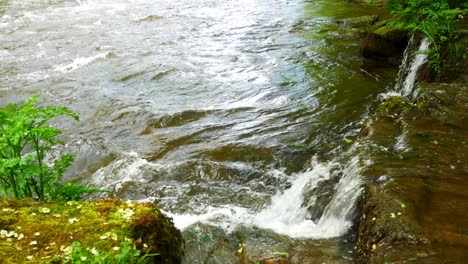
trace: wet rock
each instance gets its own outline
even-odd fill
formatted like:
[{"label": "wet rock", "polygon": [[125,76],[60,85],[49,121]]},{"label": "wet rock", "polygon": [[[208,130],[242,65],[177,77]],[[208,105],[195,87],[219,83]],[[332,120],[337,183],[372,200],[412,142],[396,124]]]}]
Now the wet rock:
[{"label": "wet rock", "polygon": [[337,175],[335,172],[331,179],[321,182],[317,186],[317,187],[305,192],[304,198],[304,202],[303,206],[307,206],[309,214],[310,220],[317,222],[323,214],[327,205],[329,204],[335,192],[335,187],[339,180],[341,175]]},{"label": "wet rock", "polygon": [[239,259],[236,253],[239,248],[239,242],[233,234],[228,234],[219,228],[212,226],[200,224],[196,224],[185,229],[182,234],[186,243],[184,263],[196,264],[197,263],[210,263],[214,264],[218,263],[231,264],[239,264]]},{"label": "wet rock", "polygon": [[408,42],[407,32],[388,26],[384,26],[372,32],[367,34],[367,36],[361,39],[361,52],[364,57],[387,57],[400,56],[405,49]]},{"label": "wet rock", "polygon": [[363,5],[363,6],[372,7],[382,7],[389,1],[387,0],[376,0],[371,2],[368,0],[348,0],[351,2]]},{"label": "wet rock", "polygon": [[[418,112],[406,111],[393,120],[387,118],[375,116],[370,119],[360,135],[360,154],[363,166],[361,173],[363,180],[367,182],[364,195],[359,205],[361,211],[357,227],[356,263],[382,263],[386,262],[401,263],[412,261],[422,263],[463,263],[467,257],[468,240],[463,232],[466,228],[466,220],[468,216],[468,196],[466,192],[468,184],[464,176],[468,170],[468,126],[468,115],[466,109],[468,105],[468,86],[464,84],[418,84],[421,99],[413,104],[427,109]],[[402,138],[405,143],[405,148],[397,147]],[[386,181],[379,181],[383,175],[387,177]]]},{"label": "wet rock", "polygon": [[364,16],[352,18],[341,19],[337,21],[337,22],[346,26],[355,27],[363,27],[370,26],[376,23],[379,19],[380,18],[376,15],[367,15],[369,16]]},{"label": "wet rock", "polygon": [[468,123],[468,113],[466,108],[468,104],[468,83],[454,83],[450,84],[440,83],[421,83],[416,86],[416,89],[421,96],[424,97],[427,104],[431,104],[432,113],[432,117],[436,118],[439,122],[449,125],[455,126],[463,129]]},{"label": "wet rock", "polygon": [[324,263],[339,264],[352,263],[349,251],[352,245],[342,245],[342,240],[325,240],[295,239],[285,236],[279,235],[271,231],[250,227],[241,226],[237,228],[231,233],[227,233],[220,228],[203,224],[194,224],[184,230],[183,235],[186,244],[185,251],[185,258],[184,263],[196,264],[207,263],[217,264],[220,263],[236,264],[267,263],[309,264]]}]

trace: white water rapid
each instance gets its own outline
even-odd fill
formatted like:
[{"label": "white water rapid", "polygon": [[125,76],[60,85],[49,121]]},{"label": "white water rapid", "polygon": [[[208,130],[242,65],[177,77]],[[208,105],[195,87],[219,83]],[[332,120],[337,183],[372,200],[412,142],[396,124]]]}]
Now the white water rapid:
[{"label": "white water rapid", "polygon": [[[239,225],[255,226],[264,229],[268,229],[280,234],[295,238],[312,238],[316,239],[337,237],[345,234],[352,224],[352,215],[356,200],[361,192],[361,188],[359,176],[360,170],[358,158],[354,157],[343,168],[339,168],[339,163],[335,162],[322,163],[312,160],[313,168],[305,172],[294,175],[290,188],[273,196],[270,205],[258,212],[251,211],[246,208],[232,206],[221,208],[209,207],[207,212],[201,215],[183,214],[169,214],[174,220],[175,225],[180,229],[184,229],[197,222],[218,226],[229,232],[233,231]],[[316,195],[305,201],[306,192],[314,189],[322,182],[329,180],[339,172],[343,174],[340,180],[334,187],[335,192],[319,220],[315,222],[310,219],[309,206],[313,206],[316,201]]]}]

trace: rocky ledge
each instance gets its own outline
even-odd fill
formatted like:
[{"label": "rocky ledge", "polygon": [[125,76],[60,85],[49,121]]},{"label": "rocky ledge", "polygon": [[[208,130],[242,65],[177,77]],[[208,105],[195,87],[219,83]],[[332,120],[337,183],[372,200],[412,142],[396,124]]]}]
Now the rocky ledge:
[{"label": "rocky ledge", "polygon": [[418,89],[422,99],[416,102],[410,102],[394,97],[379,107],[379,114],[370,119],[361,135],[361,157],[364,168],[362,174],[365,185],[365,193],[360,203],[361,210],[357,227],[357,263],[405,263],[413,261],[415,263],[464,263],[468,257],[468,226],[466,220],[468,216],[468,181],[466,180],[468,168],[468,87],[467,83],[457,84],[419,84]]}]

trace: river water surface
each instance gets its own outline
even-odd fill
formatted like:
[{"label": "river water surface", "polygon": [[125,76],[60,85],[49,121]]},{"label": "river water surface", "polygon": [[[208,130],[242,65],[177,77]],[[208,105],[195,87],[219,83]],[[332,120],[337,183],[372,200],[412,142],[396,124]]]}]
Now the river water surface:
[{"label": "river water surface", "polygon": [[27,0],[0,0],[0,104],[19,102],[33,95],[41,95],[41,104],[66,105],[81,116],[79,124],[67,119],[55,121],[65,132],[66,150],[76,154],[76,162],[66,178],[91,183],[111,191],[107,196],[138,200],[158,200],[162,208],[174,217],[177,226],[185,228],[197,222],[220,226],[228,232],[240,225],[254,226],[293,238],[323,239],[344,236],[351,225],[355,199],[359,194],[359,166],[344,140],[356,137],[371,104],[395,76],[395,71],[374,64],[369,70],[359,52],[359,33],[342,23],[338,19],[365,15],[376,11],[349,4],[345,1],[263,0]]}]

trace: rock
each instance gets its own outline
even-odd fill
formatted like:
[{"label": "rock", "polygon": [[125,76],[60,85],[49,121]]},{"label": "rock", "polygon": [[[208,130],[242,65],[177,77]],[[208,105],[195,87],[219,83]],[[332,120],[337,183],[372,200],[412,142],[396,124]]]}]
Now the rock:
[{"label": "rock", "polygon": [[351,2],[363,5],[363,6],[374,7],[382,7],[389,1],[387,0],[375,0],[371,2],[373,3],[369,3],[369,0],[348,0]]},{"label": "rock", "polygon": [[350,263],[351,254],[349,253],[350,247],[355,245],[343,243],[342,240],[323,240],[295,239],[285,236],[279,235],[271,231],[256,228],[241,226],[231,233],[227,233],[220,228],[198,223],[186,228],[183,232],[186,246],[185,251],[185,263],[196,264],[216,264],[220,263],[227,264],[237,264],[270,263],[281,264],[285,263],[298,264],[308,264],[323,263],[344,264]]},{"label": "rock", "polygon": [[183,241],[180,231],[175,228],[171,219],[160,212],[153,204],[145,203],[126,202],[118,200],[104,200],[92,202],[69,202],[65,204],[60,204],[53,202],[38,202],[34,200],[0,200],[0,259],[5,263],[41,263],[52,260],[56,263],[61,263],[63,259],[71,255],[72,243],[79,242],[89,254],[117,254],[121,253],[125,243],[130,243],[141,251],[140,255],[158,253],[149,260],[154,263],[180,263],[183,255]]},{"label": "rock", "polygon": [[388,26],[384,26],[369,34],[361,40],[361,51],[364,57],[389,57],[398,56],[402,54],[406,47],[408,41],[407,32]]},{"label": "rock", "polygon": [[392,43],[396,45],[401,50],[405,48],[408,41],[408,38],[407,33],[405,30],[397,29],[393,27],[389,26],[382,26],[374,32],[376,34],[388,40]]},{"label": "rock", "polygon": [[239,249],[239,245],[240,243],[234,235],[228,234],[219,228],[212,226],[200,224],[196,224],[187,228],[183,232],[183,237],[186,242],[185,259],[185,263],[205,263],[214,264],[218,263],[229,264],[236,264],[240,263],[240,258],[236,253]]},{"label": "rock", "polygon": [[363,27],[370,26],[376,23],[379,19],[380,18],[376,15],[367,15],[369,16],[364,16],[352,18],[341,19],[337,21],[338,23],[343,24],[347,26],[356,27]]},{"label": "rock", "polygon": [[[374,116],[368,121],[359,138],[359,153],[363,166],[361,172],[365,186],[365,192],[359,204],[360,214],[357,228],[356,263],[404,263],[408,262],[427,263],[464,263],[467,256],[468,241],[464,232],[468,215],[468,196],[466,192],[468,184],[464,176],[468,170],[468,129],[466,125],[468,121],[468,87],[467,83],[457,84],[420,84],[416,86],[422,96],[420,100],[412,103],[418,111],[404,111],[392,120],[384,117]],[[386,181],[378,180],[385,174]]]}]

